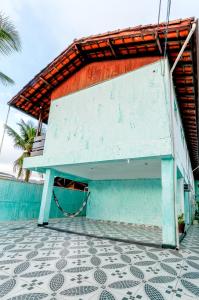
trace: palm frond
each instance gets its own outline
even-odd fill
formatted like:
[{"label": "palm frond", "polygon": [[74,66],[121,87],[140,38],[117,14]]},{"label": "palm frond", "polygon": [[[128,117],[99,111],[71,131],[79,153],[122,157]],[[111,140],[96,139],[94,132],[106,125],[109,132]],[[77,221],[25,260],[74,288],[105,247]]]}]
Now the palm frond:
[{"label": "palm frond", "polygon": [[0,72],[0,80],[2,84],[6,86],[9,85],[13,85],[14,83],[14,82],[11,78],[4,74],[5,73]]},{"label": "palm frond", "polygon": [[31,139],[34,134],[35,137],[36,131],[36,127],[34,127],[34,124],[30,121],[29,120],[26,124],[22,118],[19,123],[16,124],[19,126],[21,136],[26,140],[27,140]]},{"label": "palm frond", "polygon": [[8,135],[12,138],[14,142],[14,146],[17,148],[23,149],[24,151],[25,147],[25,142],[21,136],[20,138],[20,136],[15,130],[10,127],[11,126],[6,125],[6,130]]},{"label": "palm frond", "polygon": [[3,15],[2,11],[0,14],[0,53],[7,55],[14,51],[19,51],[21,48],[21,43],[20,38],[18,32],[13,24],[9,18]]},{"label": "palm frond", "polygon": [[17,122],[17,124],[19,128],[21,137],[25,140],[29,139],[28,138],[27,129],[27,125],[22,118],[18,124]]},{"label": "palm frond", "polygon": [[28,170],[24,170],[23,168],[23,164],[24,158],[29,157],[32,147],[34,140],[35,135],[36,137],[36,129],[34,125],[31,121],[25,122],[21,119],[19,123],[17,123],[17,124],[19,128],[19,133],[7,125],[6,124],[6,128],[8,135],[12,138],[14,142],[14,146],[23,149],[23,153],[14,163],[13,169],[15,173],[16,171],[17,173],[17,178],[24,177],[25,174],[25,176],[24,180],[28,182],[30,177],[31,172]]},{"label": "palm frond", "polygon": [[36,127],[34,127],[34,124],[30,121],[29,120],[26,124],[23,119],[17,124],[19,127],[20,131],[20,135],[24,141],[24,149],[28,151],[29,152],[31,151],[32,145],[34,141],[34,137],[36,136]]}]

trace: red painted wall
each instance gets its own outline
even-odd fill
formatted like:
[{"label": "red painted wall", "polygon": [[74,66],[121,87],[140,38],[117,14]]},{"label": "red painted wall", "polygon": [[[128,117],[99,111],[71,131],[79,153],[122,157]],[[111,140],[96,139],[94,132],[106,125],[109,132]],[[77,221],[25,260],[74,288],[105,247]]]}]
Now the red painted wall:
[{"label": "red painted wall", "polygon": [[160,59],[159,55],[154,57],[130,58],[131,59],[116,60],[107,61],[99,62],[94,62],[87,65],[73,75],[61,84],[60,86],[53,90],[51,97],[52,101],[53,100],[88,87],[101,82],[112,78],[117,76],[139,68],[143,66],[154,62]]}]

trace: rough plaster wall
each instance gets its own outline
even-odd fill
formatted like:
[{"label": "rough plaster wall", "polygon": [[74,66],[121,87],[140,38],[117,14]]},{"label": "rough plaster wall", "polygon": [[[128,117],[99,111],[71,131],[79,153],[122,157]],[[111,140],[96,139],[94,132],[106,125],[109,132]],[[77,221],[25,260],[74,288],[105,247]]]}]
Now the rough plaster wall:
[{"label": "rough plaster wall", "polygon": [[[192,185],[193,191],[194,189],[194,180],[192,170],[189,153],[188,150],[185,138],[185,135],[178,105],[174,87],[172,87],[173,89],[172,93],[174,100],[174,121],[173,125],[174,133],[173,131],[175,143],[175,153],[176,163],[179,170],[186,183],[188,183]],[[165,65],[165,74],[162,78],[163,83],[164,87],[166,100],[167,110],[169,118],[170,119],[171,116],[169,112],[170,112],[170,102],[169,100],[171,96],[170,88],[170,84],[169,66],[168,61]],[[171,122],[169,121],[169,126],[171,126]],[[172,149],[171,154],[173,151]]]},{"label": "rough plaster wall", "polygon": [[43,159],[43,165],[74,164],[84,162],[100,161],[161,155],[169,154],[171,152],[168,122],[163,84],[161,74],[160,62],[157,62],[111,80],[59,99],[51,104],[51,109]]},{"label": "rough plaster wall", "polygon": [[175,108],[174,119],[174,128],[175,144],[175,148],[176,162],[179,169],[181,173],[185,180],[185,182],[191,184],[194,190],[194,181],[190,159],[186,143],[184,131],[179,111],[177,104]]},{"label": "rough plaster wall", "polygon": [[196,199],[198,203],[199,201],[199,180],[195,180],[195,189]]},{"label": "rough plaster wall", "polygon": [[179,215],[183,213],[184,213],[184,179],[182,178],[178,178],[177,181],[177,196],[176,198],[177,202],[176,200],[177,215]]},{"label": "rough plaster wall", "polygon": [[[43,185],[34,184],[19,182],[11,180],[0,180],[0,221],[15,220],[22,220],[38,218],[42,193]],[[55,191],[56,195],[60,201],[61,205],[70,212],[76,211],[81,205],[83,201],[83,196],[82,192],[78,191],[68,190],[61,188],[55,187]],[[50,216],[52,218],[63,217],[62,213],[58,209],[53,200],[52,202]],[[82,214],[85,215],[85,210]]]},{"label": "rough plaster wall", "polygon": [[[174,130],[175,148],[175,152],[176,164],[180,172],[182,177],[184,178],[184,182],[190,184],[192,188],[190,193],[188,193],[188,197],[186,194],[185,200],[184,199],[184,187],[182,187],[180,191],[178,185],[177,194],[177,213],[179,216],[183,211],[185,215],[190,215],[190,218],[193,218],[194,214],[194,207],[193,200],[195,196],[195,190],[194,183],[195,185],[190,158],[186,142],[185,135],[180,114],[179,109],[175,95],[175,91],[174,93],[175,101],[174,124]],[[188,201],[188,204],[184,205],[183,206],[182,201],[187,201]],[[189,201],[186,198],[187,196],[189,199]]]},{"label": "rough plaster wall", "polygon": [[88,218],[106,220],[130,222],[131,223],[153,225],[161,226],[161,220],[162,214],[161,209],[161,181],[158,179],[143,179],[138,180],[93,181],[89,183],[89,188],[91,193],[86,212]]}]

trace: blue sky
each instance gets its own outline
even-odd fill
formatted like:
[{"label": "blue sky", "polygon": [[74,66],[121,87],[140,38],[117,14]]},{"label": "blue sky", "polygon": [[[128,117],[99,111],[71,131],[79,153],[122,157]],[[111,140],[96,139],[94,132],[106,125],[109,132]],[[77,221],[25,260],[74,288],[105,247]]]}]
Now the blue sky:
[{"label": "blue sky", "polygon": [[[77,38],[116,29],[129,27],[140,24],[157,23],[158,10],[159,0],[97,0],[75,0],[71,1],[67,0],[2,0],[0,6],[0,11],[11,18],[20,34],[22,42],[22,52],[8,56],[0,57],[0,70],[10,76],[15,80],[15,85],[11,87],[0,86],[0,139],[3,131],[3,124],[5,120],[8,107],[7,102],[30,80],[43,68],[72,42],[76,38]],[[199,0],[172,0],[171,9],[171,15],[170,19],[175,19],[195,16],[198,17],[199,13]],[[0,158],[0,171],[12,173],[13,161],[19,156],[20,151],[15,149],[10,138],[6,136],[4,142],[3,149]],[[21,113],[15,109],[11,109],[8,124],[16,129],[16,124],[22,117],[25,121],[30,118],[26,115]],[[167,0],[162,0],[161,22],[166,19],[166,8]]]}]

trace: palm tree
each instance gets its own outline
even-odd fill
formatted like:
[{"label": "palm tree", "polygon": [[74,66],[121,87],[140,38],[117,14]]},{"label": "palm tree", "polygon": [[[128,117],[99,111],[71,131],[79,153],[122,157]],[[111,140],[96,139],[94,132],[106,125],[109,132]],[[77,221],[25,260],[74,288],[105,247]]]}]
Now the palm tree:
[{"label": "palm tree", "polygon": [[17,124],[19,127],[19,133],[18,133],[13,129],[7,125],[6,124],[6,129],[9,136],[13,139],[14,143],[14,147],[21,149],[23,152],[21,156],[14,162],[14,169],[13,167],[14,172],[17,172],[17,178],[23,177],[25,174],[25,181],[28,182],[30,177],[30,170],[24,170],[23,167],[23,162],[25,157],[29,157],[31,152],[32,147],[34,140],[35,135],[36,137],[36,132],[37,130],[33,123],[29,120],[26,124],[23,119]]},{"label": "palm tree", "polygon": [[[7,16],[6,18],[0,11],[0,54],[4,55],[8,55],[15,51],[19,51],[21,48],[21,44],[20,40],[19,35],[15,27]],[[11,78],[4,74],[5,73],[0,72],[0,80],[4,85],[13,84],[14,84],[14,82]]]}]

